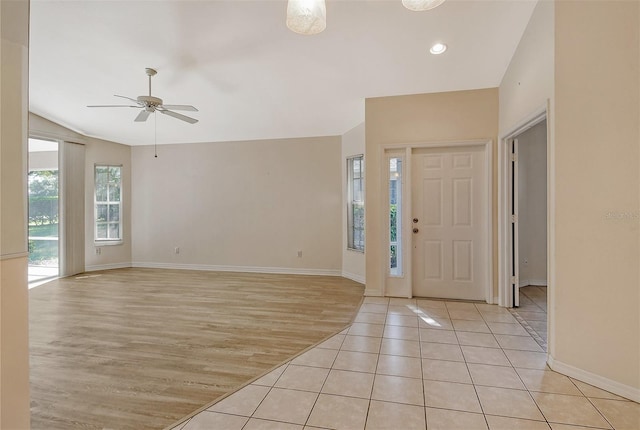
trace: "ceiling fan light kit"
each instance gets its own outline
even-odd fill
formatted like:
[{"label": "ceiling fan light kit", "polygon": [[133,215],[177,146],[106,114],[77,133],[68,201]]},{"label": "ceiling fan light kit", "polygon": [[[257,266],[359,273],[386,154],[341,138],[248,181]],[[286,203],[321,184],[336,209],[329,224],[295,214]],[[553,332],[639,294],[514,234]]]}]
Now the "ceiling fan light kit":
[{"label": "ceiling fan light kit", "polygon": [[326,7],[325,0],[288,0],[286,24],[289,29],[299,34],[310,35],[317,34],[326,29]]},{"label": "ceiling fan light kit", "polygon": [[402,4],[408,9],[414,11],[424,11],[436,8],[436,7],[441,5],[445,0],[402,0]]},{"label": "ceiling fan light kit", "polygon": [[[288,0],[287,11],[286,24],[289,29],[296,33],[306,35],[312,35],[317,34],[325,30],[326,26],[326,5],[325,0]],[[402,0],[402,4],[408,9],[412,11],[424,11],[433,9],[442,4],[446,0]]]},{"label": "ceiling fan light kit", "polygon": [[143,122],[147,120],[151,113],[159,112],[165,115],[173,117],[191,124],[196,124],[198,120],[173,111],[173,110],[194,111],[194,112],[199,110],[190,105],[164,105],[162,99],[151,95],[151,77],[157,75],[157,70],[150,68],[145,69],[148,79],[149,94],[140,96],[135,99],[126,96],[116,95],[115,96],[129,100],[135,103],[135,105],[91,105],[87,107],[126,107],[143,109],[134,120],[136,122]]}]

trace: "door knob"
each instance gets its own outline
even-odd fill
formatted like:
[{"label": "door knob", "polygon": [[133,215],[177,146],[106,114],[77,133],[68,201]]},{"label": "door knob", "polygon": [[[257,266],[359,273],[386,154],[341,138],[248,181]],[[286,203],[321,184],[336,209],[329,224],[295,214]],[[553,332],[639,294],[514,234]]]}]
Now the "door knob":
[{"label": "door knob", "polygon": [[413,223],[418,223],[419,219],[418,221],[418,218],[413,218]]},{"label": "door knob", "polygon": [[413,233],[418,233],[419,231],[419,229],[417,228],[413,228]]}]

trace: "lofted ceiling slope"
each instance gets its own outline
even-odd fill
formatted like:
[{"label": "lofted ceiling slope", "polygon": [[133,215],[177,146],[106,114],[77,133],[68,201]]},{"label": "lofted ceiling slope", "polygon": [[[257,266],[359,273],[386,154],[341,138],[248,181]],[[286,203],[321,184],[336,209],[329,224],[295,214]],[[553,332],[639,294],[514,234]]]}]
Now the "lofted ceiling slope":
[{"label": "lofted ceiling slope", "polygon": [[[286,1],[202,0],[124,0],[31,0],[30,73],[30,111],[86,135],[130,145],[152,144],[157,131],[157,143],[188,143],[340,135],[364,121],[364,98],[482,88],[498,86],[534,9],[536,0],[449,0],[434,10],[415,13],[404,8],[400,0],[375,0],[369,1],[327,0],[327,30],[315,36],[301,36],[285,27]],[[114,94],[135,97],[148,94],[146,67],[158,69],[153,81],[153,95],[162,98],[166,104],[188,104],[196,106],[200,112],[184,112],[200,121],[193,125],[160,114],[144,122],[133,122],[138,110],[126,108],[87,108],[86,105],[123,104]],[[429,55],[429,47],[440,40],[450,48],[441,56]]]}]

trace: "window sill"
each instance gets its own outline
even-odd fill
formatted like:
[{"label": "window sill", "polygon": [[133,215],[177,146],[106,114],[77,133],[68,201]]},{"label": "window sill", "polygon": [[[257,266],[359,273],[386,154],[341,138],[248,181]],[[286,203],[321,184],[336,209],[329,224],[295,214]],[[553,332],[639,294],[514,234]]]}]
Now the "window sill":
[{"label": "window sill", "polygon": [[94,246],[98,247],[105,246],[110,246],[121,245],[125,242],[122,240],[108,240],[110,241],[104,240],[106,241],[94,241]]},{"label": "window sill", "polygon": [[356,252],[354,253],[364,254],[365,252],[364,250],[360,250],[352,248],[347,248],[347,251]]}]

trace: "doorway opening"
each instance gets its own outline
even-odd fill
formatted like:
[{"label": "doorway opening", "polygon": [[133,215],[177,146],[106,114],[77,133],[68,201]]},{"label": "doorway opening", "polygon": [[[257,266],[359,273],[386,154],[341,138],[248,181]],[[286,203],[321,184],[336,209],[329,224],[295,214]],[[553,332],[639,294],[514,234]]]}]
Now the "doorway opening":
[{"label": "doorway opening", "polygon": [[28,261],[28,276],[29,288],[35,287],[59,276],[59,181],[58,142],[49,140],[29,138],[28,147],[28,243],[29,256]]},{"label": "doorway opening", "polygon": [[503,238],[500,242],[501,248],[501,305],[514,308],[514,312],[520,321],[535,339],[546,349],[547,339],[547,326],[548,246],[549,213],[548,208],[548,145],[546,111],[527,123],[503,140],[503,176],[501,213],[502,217],[501,228]]},{"label": "doorway opening", "polygon": [[518,313],[528,324],[531,329],[546,342],[547,336],[547,191],[547,138],[547,121],[544,120],[517,136],[517,149],[518,177],[517,181],[518,213],[517,225],[518,231],[518,260],[513,259],[518,265]]}]

